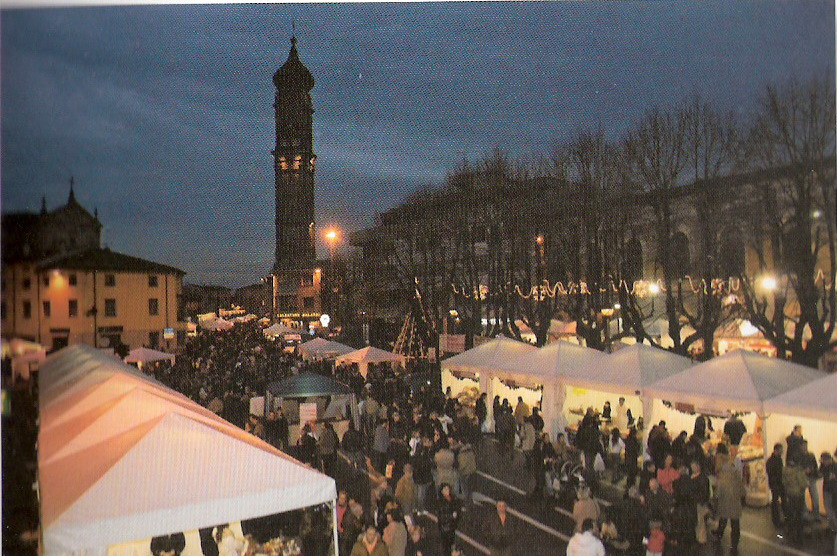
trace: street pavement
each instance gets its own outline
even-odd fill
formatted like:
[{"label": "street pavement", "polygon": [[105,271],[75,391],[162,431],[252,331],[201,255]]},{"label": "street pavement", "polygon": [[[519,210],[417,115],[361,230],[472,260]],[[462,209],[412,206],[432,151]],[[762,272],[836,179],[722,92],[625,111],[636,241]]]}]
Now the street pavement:
[{"label": "street pavement", "polygon": [[[527,472],[522,453],[516,450],[513,457],[500,455],[493,439],[487,437],[477,450],[479,471],[474,491],[477,504],[467,513],[460,530],[472,543],[460,537],[460,542],[468,555],[485,554],[486,535],[482,526],[485,513],[493,510],[493,503],[502,496],[507,502],[512,519],[518,521],[522,532],[521,553],[534,556],[564,554],[567,542],[573,531],[574,523],[570,516],[571,506],[560,507],[533,502],[527,495],[533,485],[531,474]],[[802,547],[793,547],[785,545],[782,539],[778,539],[771,523],[769,508],[756,509],[746,508],[742,520],[742,536],[739,548],[742,555],[754,554],[767,556],[794,555],[827,555],[832,553],[833,538],[825,531],[807,537]],[[712,556],[729,554],[729,531],[721,544],[711,542],[704,545],[701,556]],[[617,501],[622,495],[623,490],[605,483],[601,501],[605,505]]]}]

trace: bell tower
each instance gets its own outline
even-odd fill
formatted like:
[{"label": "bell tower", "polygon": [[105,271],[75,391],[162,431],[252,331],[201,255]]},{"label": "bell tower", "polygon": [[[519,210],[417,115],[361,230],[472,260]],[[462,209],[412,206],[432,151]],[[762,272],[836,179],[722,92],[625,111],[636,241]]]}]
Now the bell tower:
[{"label": "bell tower", "polygon": [[319,290],[320,275],[316,270],[314,193],[314,173],[316,156],[313,151],[313,109],[311,95],[315,82],[310,72],[301,62],[297,49],[297,40],[293,35],[288,60],[274,73],[273,82],[276,90],[274,106],[276,143],[273,151],[275,178],[275,262],[273,272],[273,296],[274,312],[278,317],[291,318],[291,314],[298,314],[298,320],[317,318],[321,309]]}]

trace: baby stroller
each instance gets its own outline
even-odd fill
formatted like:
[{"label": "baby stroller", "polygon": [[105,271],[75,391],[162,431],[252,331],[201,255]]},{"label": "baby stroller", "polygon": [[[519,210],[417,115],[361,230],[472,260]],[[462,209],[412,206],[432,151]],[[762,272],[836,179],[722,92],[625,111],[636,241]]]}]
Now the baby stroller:
[{"label": "baby stroller", "polygon": [[564,507],[572,507],[576,499],[576,493],[579,487],[584,486],[586,482],[584,475],[584,467],[578,462],[570,460],[560,462],[554,462],[551,480],[547,483],[551,489],[551,493],[555,498],[558,505]]}]

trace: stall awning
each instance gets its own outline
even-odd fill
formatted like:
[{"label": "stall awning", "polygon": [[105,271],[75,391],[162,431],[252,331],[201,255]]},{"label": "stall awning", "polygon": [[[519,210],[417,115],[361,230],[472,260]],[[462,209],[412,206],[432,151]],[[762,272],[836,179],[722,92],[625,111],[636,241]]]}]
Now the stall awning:
[{"label": "stall awning", "polygon": [[144,347],[132,349],[125,359],[125,363],[147,363],[166,360],[171,361],[175,361],[175,355]]},{"label": "stall awning", "polygon": [[499,376],[507,375],[513,378],[526,377],[541,381],[556,380],[601,359],[604,355],[602,352],[565,341],[559,340],[534,351],[529,351],[518,357],[501,365],[498,372]]},{"label": "stall awning", "polygon": [[825,375],[822,371],[744,350],[737,350],[690,367],[683,371],[653,383],[646,388],[646,394],[658,399],[689,404],[704,410],[722,413],[729,411],[764,413],[764,401],[804,385]]},{"label": "stall awning", "polygon": [[104,553],[115,544],[285,512],[326,502],[337,497],[334,480],[305,466],[257,438],[232,425],[181,395],[165,388],[121,362],[89,346],[69,348],[48,360],[43,367],[49,383],[41,398],[41,428],[39,434],[39,473],[44,551],[49,554],[72,553]]},{"label": "stall awning", "polygon": [[511,362],[527,353],[537,351],[536,346],[500,336],[492,340],[459,354],[444,360],[441,364],[442,369],[453,371],[476,372],[490,372],[503,368]]},{"label": "stall awning", "polygon": [[693,365],[692,360],[666,350],[642,344],[635,344],[620,349],[599,359],[593,360],[587,366],[569,368],[562,378],[569,385],[628,395],[640,395],[648,385],[685,370]]},{"label": "stall awning", "polygon": [[403,356],[371,346],[370,346],[342,355],[336,359],[336,363],[369,363],[392,362],[404,362]]},{"label": "stall awning", "polygon": [[778,413],[798,417],[802,417],[827,421],[837,421],[837,373],[833,373],[812,381],[804,385],[769,399],[764,402],[765,411],[769,413]]},{"label": "stall awning", "polygon": [[268,384],[267,389],[270,394],[277,397],[284,397],[286,398],[295,397],[327,396],[352,394],[352,390],[346,385],[328,377],[311,372],[304,372],[279,381],[275,381]]}]

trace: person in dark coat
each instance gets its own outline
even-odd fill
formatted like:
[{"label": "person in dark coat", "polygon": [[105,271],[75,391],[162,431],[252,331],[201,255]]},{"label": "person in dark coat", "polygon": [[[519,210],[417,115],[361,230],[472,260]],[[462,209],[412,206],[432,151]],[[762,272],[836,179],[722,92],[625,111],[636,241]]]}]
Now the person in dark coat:
[{"label": "person in dark coat", "polygon": [[730,440],[730,444],[733,446],[738,446],[747,430],[746,426],[736,414],[733,414],[725,424],[724,429],[724,434],[728,436]]},{"label": "person in dark coat", "polygon": [[478,425],[482,431],[482,426],[487,416],[487,409],[486,398],[487,394],[483,392],[477,400],[476,402],[475,411],[478,421]]},{"label": "person in dark coat", "polygon": [[287,449],[289,442],[289,424],[283,410],[280,408],[277,415],[276,421],[277,435],[280,446],[283,449]]},{"label": "person in dark coat", "polygon": [[444,556],[450,556],[452,546],[454,545],[456,537],[456,531],[462,511],[460,502],[453,492],[450,484],[444,483],[440,486],[439,493],[439,500],[437,506],[437,515]]},{"label": "person in dark coat", "polygon": [[507,512],[507,504],[505,500],[501,499],[496,502],[496,511],[489,511],[483,529],[487,535],[487,542],[490,552],[490,556],[517,556],[521,553],[517,550],[520,537],[520,530]]},{"label": "person in dark coat", "polygon": [[802,425],[795,425],[790,435],[786,438],[787,450],[787,458],[786,462],[792,459],[796,459],[802,455],[802,442],[804,442],[804,438],[802,434]]},{"label": "person in dark coat", "polygon": [[638,472],[638,463],[641,447],[640,443],[637,437],[637,433],[635,427],[630,427],[628,434],[625,440],[625,463],[624,461],[626,476],[626,489],[635,485]]},{"label": "person in dark coat", "polygon": [[165,535],[152,538],[150,545],[150,550],[153,556],[179,556],[185,548],[186,542],[185,536],[182,532]]},{"label": "person in dark coat", "polygon": [[782,504],[782,500],[784,496],[782,480],[783,472],[783,447],[781,443],[776,443],[773,448],[773,452],[766,462],[766,469],[768,480],[768,485],[771,492],[771,512],[772,522],[775,528],[781,527]]}]

